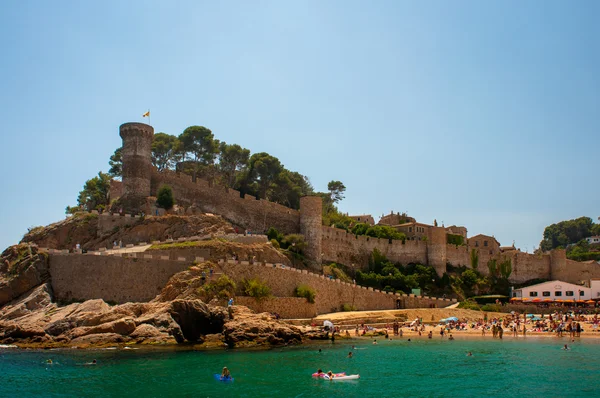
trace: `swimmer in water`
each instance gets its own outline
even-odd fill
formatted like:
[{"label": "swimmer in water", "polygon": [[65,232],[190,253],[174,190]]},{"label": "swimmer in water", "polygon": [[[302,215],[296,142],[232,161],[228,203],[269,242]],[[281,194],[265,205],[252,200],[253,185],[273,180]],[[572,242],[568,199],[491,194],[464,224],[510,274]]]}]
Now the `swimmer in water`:
[{"label": "swimmer in water", "polygon": [[566,343],[562,349],[565,350],[570,350],[570,349]]},{"label": "swimmer in water", "polygon": [[230,373],[227,367],[224,367],[222,371],[221,378],[222,379],[232,378],[231,377]]},{"label": "swimmer in water", "polygon": [[328,371],[327,374],[328,378],[330,381],[334,379],[333,378],[336,376],[331,372],[333,371]]},{"label": "swimmer in water", "polygon": [[373,342],[373,345],[377,345],[377,341],[376,338]]},{"label": "swimmer in water", "polygon": [[94,358],[92,362],[85,363],[84,365],[89,366],[97,365],[97,360],[95,359]]},{"label": "swimmer in water", "polygon": [[318,352],[321,353],[322,351],[320,348]]},{"label": "swimmer in water", "polygon": [[472,352],[469,351],[467,354],[467,356],[472,356]]},{"label": "swimmer in water", "polygon": [[353,356],[353,353],[351,352],[349,352],[347,357],[350,358],[354,357]]}]

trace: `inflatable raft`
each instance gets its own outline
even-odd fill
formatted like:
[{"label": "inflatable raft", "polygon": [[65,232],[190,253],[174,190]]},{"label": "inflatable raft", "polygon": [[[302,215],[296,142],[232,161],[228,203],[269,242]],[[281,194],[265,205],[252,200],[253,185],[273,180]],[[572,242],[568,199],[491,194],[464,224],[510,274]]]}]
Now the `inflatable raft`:
[{"label": "inflatable raft", "polygon": [[[327,373],[313,373],[312,376],[315,377],[323,377],[327,376]],[[337,377],[346,376],[346,373],[344,372],[340,372],[342,373],[335,373],[334,376]]]},{"label": "inflatable raft", "polygon": [[234,380],[234,378],[230,376],[226,377],[222,377],[221,374],[214,374],[214,378],[219,381],[226,382],[233,382]]},{"label": "inflatable raft", "polygon": [[361,378],[359,374],[355,374],[357,375],[353,375],[335,376],[330,379],[329,376],[325,375],[324,378],[327,380],[336,381],[353,380]]}]

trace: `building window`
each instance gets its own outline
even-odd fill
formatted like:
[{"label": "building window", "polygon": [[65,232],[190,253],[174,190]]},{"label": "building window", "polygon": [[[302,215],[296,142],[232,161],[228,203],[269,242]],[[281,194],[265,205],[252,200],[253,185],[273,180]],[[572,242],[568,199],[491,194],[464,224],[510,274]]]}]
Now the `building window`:
[{"label": "building window", "polygon": [[579,291],[579,295],[582,296],[584,296],[584,291]]},{"label": "building window", "polygon": [[538,292],[536,291],[530,291],[529,294],[530,297],[536,297],[538,296]]},{"label": "building window", "polygon": [[558,297],[562,296],[562,291],[555,291],[555,296]]},{"label": "building window", "polygon": [[412,227],[409,227],[409,232],[412,232]]},{"label": "building window", "polygon": [[574,296],[574,292],[572,291],[566,291],[566,296]]},{"label": "building window", "polygon": [[479,246],[479,242],[477,240],[475,243],[475,247],[478,247]]},{"label": "building window", "polygon": [[548,297],[550,296],[550,292],[549,291],[545,291],[542,293],[544,297]]},{"label": "building window", "polygon": [[488,241],[486,241],[488,240],[484,241],[484,247],[487,247],[488,245]]}]

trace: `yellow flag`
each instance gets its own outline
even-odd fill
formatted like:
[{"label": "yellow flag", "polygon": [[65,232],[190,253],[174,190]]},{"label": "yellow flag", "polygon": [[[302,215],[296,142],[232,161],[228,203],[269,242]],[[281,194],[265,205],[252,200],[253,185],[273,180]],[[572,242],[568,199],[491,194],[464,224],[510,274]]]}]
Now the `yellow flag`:
[{"label": "yellow flag", "polygon": [[149,117],[150,115],[150,111],[145,112],[142,116],[145,117]]}]

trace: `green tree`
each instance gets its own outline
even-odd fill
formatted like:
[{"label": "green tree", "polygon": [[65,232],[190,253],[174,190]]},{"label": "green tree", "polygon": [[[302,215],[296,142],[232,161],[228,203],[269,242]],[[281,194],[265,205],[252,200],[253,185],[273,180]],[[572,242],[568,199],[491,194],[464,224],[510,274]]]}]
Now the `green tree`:
[{"label": "green tree", "polygon": [[472,269],[477,270],[479,263],[479,255],[478,250],[473,248],[470,253],[470,264]]},{"label": "green tree", "polygon": [[545,228],[542,241],[540,243],[540,249],[543,251],[548,251],[560,247],[566,248],[568,245],[576,243],[585,238],[593,235],[595,230],[600,230],[597,224],[594,224],[592,219],[588,217],[581,217],[576,219],[568,220],[553,224]]},{"label": "green tree", "polygon": [[122,176],[122,147],[118,147],[115,151],[111,156],[109,160],[109,165],[110,167],[108,173],[111,177],[118,177]]},{"label": "green tree", "polygon": [[340,201],[344,199],[344,193],[346,189],[345,185],[340,181],[337,181],[333,180],[328,183],[328,189],[331,201],[334,203],[338,203]]},{"label": "green tree", "polygon": [[271,291],[269,286],[265,282],[260,280],[256,278],[251,279],[243,281],[244,293],[249,296],[254,298],[258,301],[271,297]]},{"label": "green tree", "polygon": [[474,288],[476,285],[479,279],[478,275],[475,271],[471,269],[466,269],[461,275],[461,279],[463,284],[466,288],[470,290]]},{"label": "green tree", "polygon": [[223,173],[227,186],[231,188],[235,187],[237,177],[240,172],[247,168],[249,160],[250,152],[248,149],[243,148],[239,145],[235,144],[230,145],[225,142],[220,142],[219,166],[219,170]]},{"label": "green tree", "polygon": [[[79,206],[84,208],[89,211],[96,209],[101,209],[109,204],[109,195],[111,178],[109,174],[99,172],[98,175],[89,180],[86,181],[83,188],[79,193],[77,201]],[[68,207],[67,206],[67,214],[72,208]]]},{"label": "green tree", "polygon": [[157,205],[162,208],[168,210],[172,208],[174,204],[174,199],[173,192],[171,187],[167,185],[162,185],[159,189],[157,195]]},{"label": "green tree", "polygon": [[213,166],[219,149],[219,141],[214,139],[214,136],[211,130],[202,126],[190,126],[184,130],[184,131],[178,138],[181,143],[186,154],[192,154],[194,164],[193,173],[193,180],[195,181],[201,166]]},{"label": "green tree", "polygon": [[176,159],[179,146],[179,140],[175,136],[160,132],[154,135],[151,154],[152,160],[152,164],[160,171],[167,169],[172,168]]},{"label": "green tree", "polygon": [[268,193],[279,176],[279,175],[284,169],[280,162],[276,157],[272,156],[264,152],[253,154],[250,158],[250,178],[253,178],[257,182],[258,194],[257,196],[264,199],[268,199]]}]

